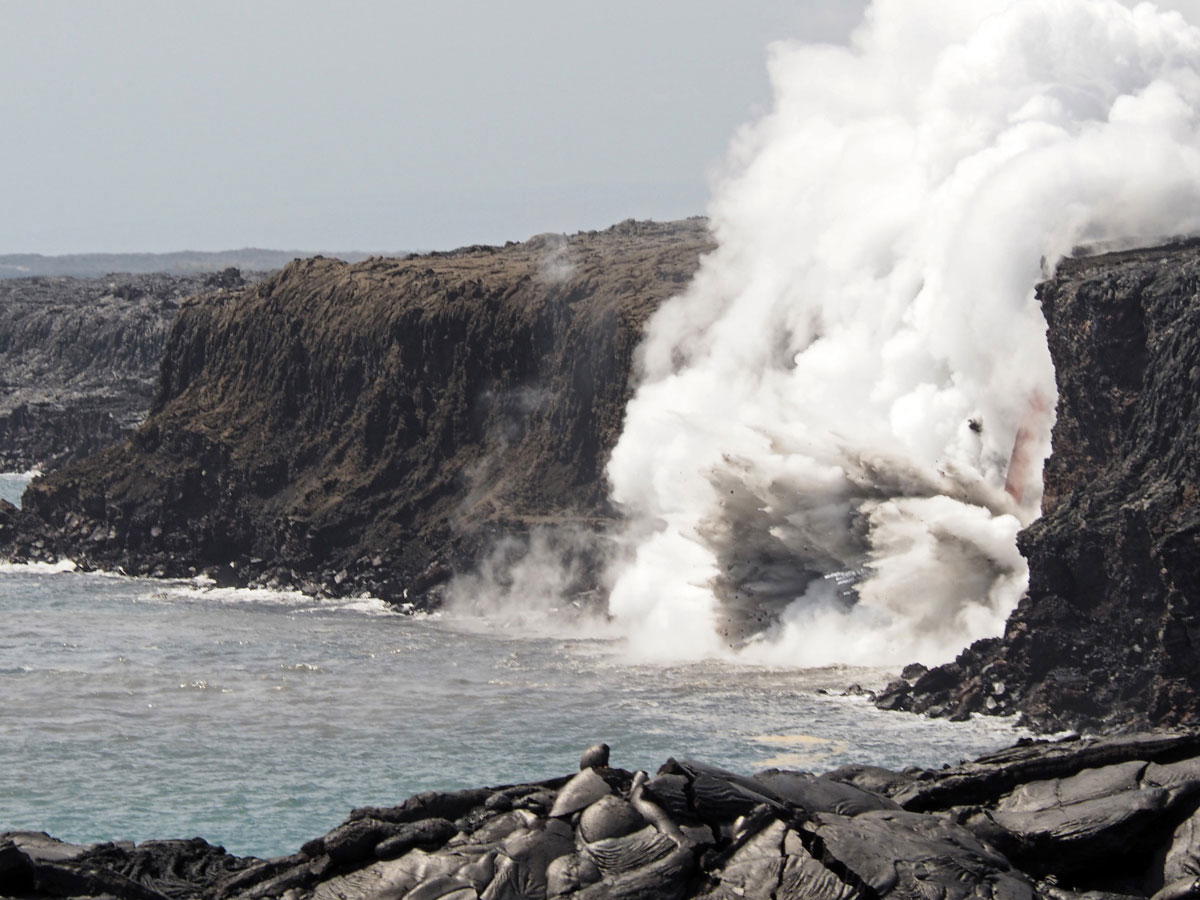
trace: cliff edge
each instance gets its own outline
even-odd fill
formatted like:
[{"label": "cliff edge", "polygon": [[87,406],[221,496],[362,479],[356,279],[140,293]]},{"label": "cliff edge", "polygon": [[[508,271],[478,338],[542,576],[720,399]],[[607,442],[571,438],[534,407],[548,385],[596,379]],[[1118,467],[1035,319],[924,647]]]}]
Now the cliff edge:
[{"label": "cliff edge", "polygon": [[[21,512],[0,507],[0,539],[17,559],[71,557],[81,564],[153,575],[188,575],[203,570],[227,583],[287,586],[342,595],[364,592],[420,608],[437,602],[439,586],[498,546],[541,528],[577,557],[580,591],[588,587],[593,542],[572,542],[577,530],[602,531],[611,521],[602,469],[621,428],[641,326],[660,302],[685,287],[712,242],[703,220],[666,224],[628,222],[604,231],[396,260],[376,258],[352,265],[320,258],[296,262],[260,285],[198,297],[183,303],[166,347],[152,416],[127,442],[34,481]],[[1044,515],[1019,537],[1032,572],[1029,590],[1001,637],[972,644],[954,663],[929,671],[913,666],[877,699],[883,707],[950,716],[1021,713],[1031,727],[1046,730],[1195,725],[1200,717],[1200,247],[1196,242],[1064,261],[1039,291],[1060,389],[1052,455],[1045,472]]]}]

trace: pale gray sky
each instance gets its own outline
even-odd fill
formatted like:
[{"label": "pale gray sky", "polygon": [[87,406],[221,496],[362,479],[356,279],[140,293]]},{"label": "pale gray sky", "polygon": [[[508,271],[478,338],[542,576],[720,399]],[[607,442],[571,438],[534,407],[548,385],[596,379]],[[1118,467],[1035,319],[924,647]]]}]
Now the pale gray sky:
[{"label": "pale gray sky", "polygon": [[627,217],[672,218],[704,212],[710,177],[736,127],[769,105],[765,47],[777,38],[843,41],[862,13],[861,0],[486,0],[227,2],[104,0],[0,0],[0,252],[122,252],[262,246],[293,249],[398,250],[523,239],[534,233],[603,227]]}]

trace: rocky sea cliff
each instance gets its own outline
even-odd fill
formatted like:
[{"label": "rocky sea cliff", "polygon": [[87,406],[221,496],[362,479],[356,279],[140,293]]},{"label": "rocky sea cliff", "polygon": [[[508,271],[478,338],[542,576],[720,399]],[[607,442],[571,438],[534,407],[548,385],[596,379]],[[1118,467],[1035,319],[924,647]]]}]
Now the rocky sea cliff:
[{"label": "rocky sea cliff", "polygon": [[[570,540],[573,533],[599,534],[616,520],[606,498],[603,465],[620,432],[641,326],[656,307],[687,283],[711,243],[704,220],[663,224],[630,222],[602,231],[394,260],[377,258],[354,264],[318,258],[297,262],[257,285],[211,292],[183,302],[167,340],[150,417],[128,440],[36,480],[24,497],[25,511],[0,510],[0,538],[14,559],[72,558],[83,566],[155,575],[210,574],[223,584],[284,586],[340,596],[364,592],[418,609],[436,606],[450,575],[475,565],[504,539],[547,527],[577,559],[577,597],[595,589],[595,542]],[[1200,248],[1195,243],[1065,260],[1039,290],[1060,389],[1052,456],[1046,467],[1044,513],[1019,539],[1031,571],[1030,589],[1002,637],[973,644],[955,663],[926,672],[914,667],[879,698],[883,706],[938,715],[1014,714],[1041,730],[1197,725],[1200,505],[1197,501]]]},{"label": "rocky sea cliff", "polygon": [[593,530],[612,520],[602,470],[619,433],[641,326],[656,306],[686,285],[711,242],[703,219],[667,224],[632,222],[568,239],[553,235],[503,247],[479,247],[402,259],[372,259],[352,265],[322,257],[296,262],[262,283],[240,292],[208,294],[183,303],[167,343],[150,418],[129,441],[35,481],[23,500],[27,513],[16,542],[16,556],[32,559],[69,556],[82,564],[139,574],[186,575],[206,570],[223,582],[295,587],[349,596],[365,590],[386,600],[428,607],[456,567],[470,566],[502,536],[527,533],[535,526]]}]

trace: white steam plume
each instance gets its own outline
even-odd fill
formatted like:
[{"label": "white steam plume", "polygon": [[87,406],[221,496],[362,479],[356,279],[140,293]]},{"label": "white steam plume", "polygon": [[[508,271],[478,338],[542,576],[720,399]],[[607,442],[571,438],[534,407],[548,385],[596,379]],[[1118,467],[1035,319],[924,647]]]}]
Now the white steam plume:
[{"label": "white steam plume", "polygon": [[552,527],[532,527],[526,535],[509,534],[496,541],[473,572],[456,575],[445,588],[444,606],[452,615],[482,618],[491,627],[497,624],[526,636],[544,635],[597,638],[610,636],[611,624],[604,617],[592,585],[601,547],[592,530],[559,522]]},{"label": "white steam plume", "polygon": [[652,319],[641,353],[641,381],[608,470],[613,497],[632,518],[630,561],[617,575],[609,606],[641,652],[663,658],[730,654],[793,664],[942,662],[975,638],[998,633],[1028,580],[1014,535],[1038,513],[1056,389],[1034,286],[1063,255],[1079,244],[1139,245],[1200,228],[1200,33],[1176,14],[1104,0],[876,0],[848,47],[776,44],[769,62],[775,109],[735,138],[730,169],[710,208],[719,248],[706,260],[693,284]]}]

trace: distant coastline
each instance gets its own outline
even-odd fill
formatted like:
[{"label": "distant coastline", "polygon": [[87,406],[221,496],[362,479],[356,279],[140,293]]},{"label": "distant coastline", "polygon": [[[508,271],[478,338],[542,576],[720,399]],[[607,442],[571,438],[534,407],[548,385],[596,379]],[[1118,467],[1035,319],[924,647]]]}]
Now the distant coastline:
[{"label": "distant coastline", "polygon": [[[25,254],[0,254],[0,279],[36,277],[95,277],[113,273],[147,274],[151,273],[190,274],[217,272],[232,266],[245,271],[270,271],[282,268],[294,259],[321,255],[338,258],[348,262],[357,262],[376,254],[359,251],[316,251],[243,248],[223,251],[182,251],[162,253],[96,253],[57,255]],[[389,252],[388,256],[403,256],[403,253]]]}]

